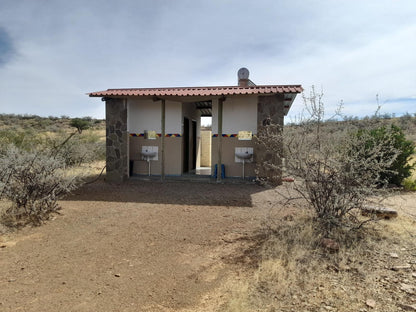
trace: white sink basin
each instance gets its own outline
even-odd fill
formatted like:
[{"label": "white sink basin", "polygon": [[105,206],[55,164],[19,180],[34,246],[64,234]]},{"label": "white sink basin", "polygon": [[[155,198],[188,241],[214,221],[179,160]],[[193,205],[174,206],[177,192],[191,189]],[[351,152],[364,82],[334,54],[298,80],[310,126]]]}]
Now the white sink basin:
[{"label": "white sink basin", "polygon": [[249,159],[251,158],[253,154],[248,152],[236,152],[235,154],[237,158],[244,159]]},{"label": "white sink basin", "polygon": [[151,158],[152,157],[156,156],[157,152],[153,151],[149,151],[145,150],[147,151],[142,151],[141,153],[143,156]]}]

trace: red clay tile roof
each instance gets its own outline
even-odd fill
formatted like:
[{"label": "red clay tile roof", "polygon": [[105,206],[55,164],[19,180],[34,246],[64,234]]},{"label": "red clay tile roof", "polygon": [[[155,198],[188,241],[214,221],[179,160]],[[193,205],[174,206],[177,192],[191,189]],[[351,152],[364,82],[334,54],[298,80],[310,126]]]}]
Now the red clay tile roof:
[{"label": "red clay tile roof", "polygon": [[231,86],[205,87],[185,87],[163,88],[143,88],[121,89],[110,89],[103,91],[92,92],[88,94],[91,97],[127,96],[154,96],[158,97],[163,96],[218,96],[237,95],[274,94],[295,93],[299,93],[303,91],[303,88],[299,85],[265,85],[261,86],[251,86],[247,87]]}]

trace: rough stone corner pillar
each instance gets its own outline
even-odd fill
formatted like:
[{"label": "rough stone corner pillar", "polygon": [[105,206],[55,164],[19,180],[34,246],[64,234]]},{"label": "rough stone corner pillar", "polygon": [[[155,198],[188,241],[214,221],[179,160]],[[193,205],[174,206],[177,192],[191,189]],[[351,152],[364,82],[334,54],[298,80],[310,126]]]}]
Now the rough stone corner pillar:
[{"label": "rough stone corner pillar", "polygon": [[127,121],[127,99],[108,99],[106,102],[106,181],[111,182],[120,183],[128,179],[128,144]]},{"label": "rough stone corner pillar", "polygon": [[[257,168],[259,178],[266,179],[270,182],[275,185],[281,184],[282,172],[283,142],[280,142],[278,150],[271,150],[263,146],[256,144],[254,153],[256,158]],[[263,126],[272,123],[280,127],[280,132],[283,128],[284,114],[284,94],[277,94],[279,95],[267,96],[258,96],[257,115],[257,124],[258,130]]]}]

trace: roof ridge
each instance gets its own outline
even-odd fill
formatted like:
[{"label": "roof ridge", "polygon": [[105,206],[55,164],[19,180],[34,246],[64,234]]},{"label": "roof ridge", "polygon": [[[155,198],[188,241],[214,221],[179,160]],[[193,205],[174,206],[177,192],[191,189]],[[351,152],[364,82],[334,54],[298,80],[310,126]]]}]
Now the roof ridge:
[{"label": "roof ridge", "polygon": [[107,91],[120,90],[160,90],[181,89],[230,89],[228,88],[235,89],[256,89],[261,88],[282,87],[301,87],[301,85],[299,84],[288,84],[284,85],[267,85],[245,86],[247,87],[241,86],[199,86],[177,87],[142,87],[136,88],[138,87],[132,88],[113,88],[107,89]]},{"label": "roof ridge", "polygon": [[181,97],[194,96],[204,97],[221,96],[244,95],[266,95],[292,93],[299,93],[303,91],[302,85],[259,85],[255,86],[249,86],[245,87],[239,86],[222,86],[200,87],[179,87],[145,88],[134,88],[112,89],[108,89],[104,91],[100,91],[88,93],[89,97],[100,97],[123,96],[177,96]]}]

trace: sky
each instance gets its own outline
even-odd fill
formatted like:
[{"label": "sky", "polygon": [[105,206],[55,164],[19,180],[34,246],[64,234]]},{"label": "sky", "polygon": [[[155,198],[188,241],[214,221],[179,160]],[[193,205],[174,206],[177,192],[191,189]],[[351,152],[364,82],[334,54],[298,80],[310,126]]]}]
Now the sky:
[{"label": "sky", "polygon": [[[373,114],[377,108],[377,97],[383,113],[393,114],[416,113],[416,0],[410,0],[237,0],[70,0],[0,0],[0,113],[105,118],[104,103],[98,98],[89,98],[85,93],[115,88],[237,85],[237,70],[242,67],[249,68],[251,80],[258,85],[277,84],[302,84],[307,97],[313,85],[324,94],[323,100],[327,117],[332,115],[339,103],[343,102],[343,115],[364,117]],[[286,120],[295,120],[304,109],[302,97],[298,95]]]}]

